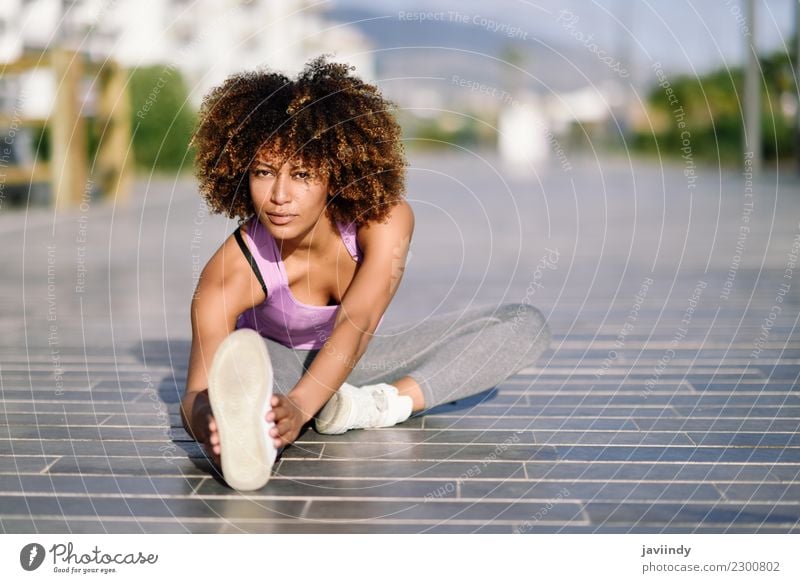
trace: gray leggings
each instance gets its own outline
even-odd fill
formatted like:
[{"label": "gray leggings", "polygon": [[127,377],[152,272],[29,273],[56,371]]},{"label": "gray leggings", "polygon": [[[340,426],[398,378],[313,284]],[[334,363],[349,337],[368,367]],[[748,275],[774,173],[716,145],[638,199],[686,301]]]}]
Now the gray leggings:
[{"label": "gray leggings", "polygon": [[[366,350],[345,381],[356,386],[380,383],[391,383],[405,376],[411,376],[422,389],[426,409],[467,397],[491,388],[522,369],[532,365],[548,347],[551,339],[551,332],[542,313],[528,303],[505,303],[498,306],[476,307],[436,315],[417,322],[376,330]],[[285,394],[293,388],[310,365],[319,350],[292,349],[265,337],[273,367],[276,392]]]}]

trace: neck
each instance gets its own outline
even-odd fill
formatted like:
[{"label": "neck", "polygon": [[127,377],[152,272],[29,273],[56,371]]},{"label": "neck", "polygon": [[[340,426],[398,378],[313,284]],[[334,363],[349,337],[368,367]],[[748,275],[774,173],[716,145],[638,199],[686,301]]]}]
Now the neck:
[{"label": "neck", "polygon": [[307,230],[293,237],[281,238],[275,237],[275,240],[281,253],[282,258],[299,255],[307,257],[323,255],[325,251],[330,249],[335,236],[334,229],[324,212],[321,214],[316,223]]}]

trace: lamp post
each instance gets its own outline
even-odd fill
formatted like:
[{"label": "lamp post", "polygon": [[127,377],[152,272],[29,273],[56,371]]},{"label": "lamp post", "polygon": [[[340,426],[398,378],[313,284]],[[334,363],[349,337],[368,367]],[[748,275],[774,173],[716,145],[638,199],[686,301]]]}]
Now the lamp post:
[{"label": "lamp post", "polygon": [[756,42],[755,0],[747,0],[747,18],[750,35],[745,37],[747,39],[744,87],[744,142],[745,155],[752,153],[752,163],[751,167],[754,177],[760,173],[762,160],[761,151],[761,136],[760,103],[761,93],[759,83],[761,77]]}]

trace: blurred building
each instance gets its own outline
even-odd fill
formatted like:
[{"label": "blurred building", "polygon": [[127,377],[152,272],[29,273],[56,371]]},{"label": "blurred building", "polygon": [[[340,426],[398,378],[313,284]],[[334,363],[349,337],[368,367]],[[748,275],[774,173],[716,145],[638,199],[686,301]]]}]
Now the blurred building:
[{"label": "blurred building", "polygon": [[[297,72],[308,59],[323,52],[334,53],[334,58],[355,65],[357,74],[370,81],[375,80],[375,69],[367,38],[355,28],[328,20],[318,3],[307,0],[1,0],[0,5],[0,63],[14,61],[27,50],[62,46],[85,52],[96,60],[115,59],[127,67],[162,65],[181,71],[188,84],[193,105],[198,106],[204,92],[233,72],[265,66],[291,74]],[[27,73],[18,83],[25,96],[24,115],[46,115],[55,87],[48,71]]]}]

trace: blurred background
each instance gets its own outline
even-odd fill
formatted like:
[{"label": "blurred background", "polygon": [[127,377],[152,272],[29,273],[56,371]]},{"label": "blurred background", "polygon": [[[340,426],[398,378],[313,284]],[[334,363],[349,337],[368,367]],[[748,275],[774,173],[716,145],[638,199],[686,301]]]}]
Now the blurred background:
[{"label": "blurred background", "polygon": [[[70,128],[60,130],[75,144],[62,153],[96,171],[123,171],[130,165],[136,174],[187,172],[191,157],[186,145],[202,95],[232,72],[265,66],[293,73],[317,53],[332,52],[398,103],[409,150],[453,151],[455,146],[493,151],[509,162],[532,166],[554,156],[567,165],[568,154],[589,150],[680,158],[681,129],[675,121],[673,105],[682,107],[691,134],[694,160],[727,165],[736,164],[744,147],[745,77],[751,45],[759,56],[752,63],[759,95],[753,96],[759,133],[757,153],[772,165],[797,159],[797,86],[791,65],[796,51],[797,3],[787,0],[754,1],[755,25],[748,21],[746,0],[722,0],[711,2],[542,1],[534,3],[389,0],[379,3],[355,0],[320,2],[293,0],[4,0],[0,9],[0,99],[4,193],[2,212],[14,205],[45,202],[53,198],[51,175],[46,167],[53,160],[57,117],[69,117]],[[127,135],[130,148],[125,157],[97,160],[103,142],[118,140],[110,149],[121,148]],[[123,69],[103,110],[104,76],[113,65]],[[51,63],[59,51],[68,51],[64,67]],[[77,93],[72,104],[58,100],[59,92]],[[675,91],[672,104],[665,94],[664,81]],[[108,122],[111,117],[122,132],[122,142]],[[81,194],[66,190],[64,196],[78,200]]]},{"label": "blurred background", "polygon": [[[58,305],[71,315],[86,309],[95,316],[58,321],[60,326],[82,324],[107,338],[114,301],[121,303],[132,338],[149,329],[157,337],[188,334],[187,302],[204,264],[236,224],[208,214],[191,173],[193,153],[187,145],[203,94],[234,72],[266,66],[293,75],[311,58],[325,52],[350,65],[396,103],[410,162],[407,193],[419,220],[406,277],[389,318],[406,319],[473,302],[528,301],[547,309],[568,328],[602,334],[618,297],[632,298],[644,273],[665,273],[663,296],[668,299],[679,276],[691,291],[699,275],[720,278],[719,306],[738,317],[754,291],[742,274],[751,273],[753,285],[763,285],[763,269],[782,269],[796,230],[798,190],[798,84],[795,70],[799,8],[792,0],[622,1],[468,2],[451,0],[324,1],[278,0],[4,0],[0,10],[0,231],[10,238],[25,232],[9,273],[45,274],[47,244],[55,245]],[[16,314],[34,310],[13,280],[7,287]],[[10,324],[21,338],[27,327],[15,318]],[[741,242],[743,220],[751,230]]]}]

